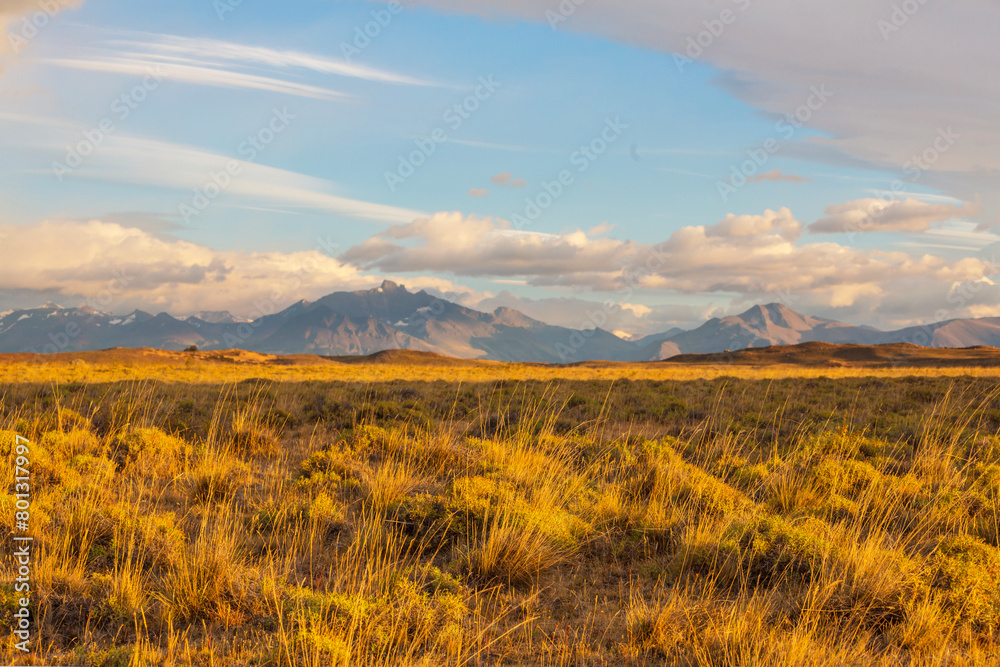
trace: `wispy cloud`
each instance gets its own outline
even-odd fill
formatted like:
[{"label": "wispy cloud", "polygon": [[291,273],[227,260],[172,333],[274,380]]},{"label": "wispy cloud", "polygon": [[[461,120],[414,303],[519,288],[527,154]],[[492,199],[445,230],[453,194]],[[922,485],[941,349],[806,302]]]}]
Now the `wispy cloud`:
[{"label": "wispy cloud", "polygon": [[[99,155],[75,172],[73,176],[122,183],[138,183],[176,189],[184,193],[178,204],[189,201],[191,189],[205,186],[212,171],[223,171],[233,158],[190,146],[122,135],[107,137]],[[240,171],[226,190],[227,195],[239,195],[242,201],[275,202],[287,207],[328,211],[367,220],[395,223],[409,222],[425,214],[417,211],[349,198],[336,194],[337,184],[315,177],[251,162],[239,161]]]},{"label": "wispy cloud", "polygon": [[294,51],[280,50],[210,39],[128,32],[125,38],[107,39],[84,53],[69,57],[45,59],[48,65],[81,70],[137,75],[155,71],[170,80],[211,87],[258,90],[333,101],[344,101],[353,97],[343,92],[299,80],[304,75],[329,75],[395,85],[429,86],[438,85],[433,82],[331,58]]},{"label": "wispy cloud", "polygon": [[509,172],[502,172],[491,177],[491,182],[501,187],[518,188],[526,187],[526,182],[522,179],[514,177],[514,175]]},{"label": "wispy cloud", "polygon": [[786,174],[780,169],[777,169],[749,177],[747,181],[751,183],[770,182],[791,182],[795,183],[810,182],[809,178],[790,173]]},{"label": "wispy cloud", "polygon": [[274,92],[310,98],[337,101],[350,99],[349,95],[336,91],[306,84],[283,81],[274,78],[207,67],[163,62],[153,59],[136,57],[122,58],[107,57],[94,59],[48,59],[44,61],[48,64],[74,69],[125,74],[143,75],[152,71],[170,80],[206,86],[229,88],[238,88]]},{"label": "wispy cloud", "polygon": [[277,69],[303,69],[321,73],[398,85],[437,86],[434,82],[327,57],[290,50],[281,50],[210,39],[140,33],[134,33],[135,39],[108,40],[107,44],[163,61],[223,63],[228,62],[244,65],[262,65]]},{"label": "wispy cloud", "polygon": [[547,149],[537,148],[520,145],[485,142],[468,140],[450,139],[447,142],[469,147],[510,152],[552,152]]},{"label": "wispy cloud", "polygon": [[684,169],[676,168],[660,167],[659,170],[664,172],[671,173],[694,176],[704,178],[714,178],[707,174],[699,172]]},{"label": "wispy cloud", "polygon": [[633,146],[635,155],[682,155],[705,156],[715,156],[726,155],[726,153],[721,151],[713,150],[689,148],[642,148]]}]

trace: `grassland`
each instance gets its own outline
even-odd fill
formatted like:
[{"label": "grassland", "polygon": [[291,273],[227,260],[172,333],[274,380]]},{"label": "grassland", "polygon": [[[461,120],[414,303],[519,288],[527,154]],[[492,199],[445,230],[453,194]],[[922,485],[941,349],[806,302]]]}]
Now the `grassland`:
[{"label": "grassland", "polygon": [[[88,377],[57,383],[26,361],[33,374],[14,383],[8,366],[0,408],[0,450],[10,462],[15,433],[32,440],[38,664],[85,665],[794,665],[986,665],[1000,662],[1000,396],[994,379],[920,371],[924,377],[794,377],[771,379],[720,367],[726,377],[668,374],[606,380],[599,365],[560,378],[543,367],[523,367],[524,381],[495,366],[413,367],[330,365],[345,375],[284,378],[303,366],[206,362],[164,383],[139,366],[133,379]],[[0,498],[5,543],[10,544],[15,499],[8,493]],[[8,624],[17,600],[5,586],[0,611]],[[29,665],[7,642],[0,663]]]},{"label": "grassland", "polygon": [[[956,350],[954,355],[930,354],[915,359],[885,353],[884,349],[903,346],[858,346],[873,353],[874,360],[843,362],[831,359],[831,354],[815,355],[788,354],[791,361],[754,358],[767,350],[732,355],[705,355],[695,363],[631,363],[591,362],[563,365],[506,363],[489,361],[466,361],[422,353],[392,352],[356,359],[319,357],[314,355],[278,356],[239,351],[189,353],[154,350],[114,350],[46,355],[20,354],[0,354],[0,384],[49,383],[99,383],[146,380],[194,384],[214,384],[252,380],[268,380],[276,382],[307,382],[326,381],[380,383],[396,381],[481,383],[499,381],[634,380],[667,381],[730,378],[734,379],[963,377],[1000,378],[1000,354],[982,355]],[[749,363],[738,363],[742,354],[746,354]],[[796,350],[792,346],[773,350]]]}]

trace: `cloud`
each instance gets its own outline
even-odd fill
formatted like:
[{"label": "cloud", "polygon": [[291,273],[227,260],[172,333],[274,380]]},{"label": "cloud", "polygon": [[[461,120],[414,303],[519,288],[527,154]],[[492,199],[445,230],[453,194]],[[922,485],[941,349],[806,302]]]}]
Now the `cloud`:
[{"label": "cloud", "polygon": [[[934,256],[857,249],[832,243],[798,243],[799,225],[786,209],[751,216],[730,216],[714,225],[683,227],[661,244],[647,245],[571,232],[559,235],[517,232],[501,221],[443,213],[386,230],[333,259],[317,249],[298,252],[223,251],[128,224],[102,221],[49,221],[27,226],[0,226],[5,260],[0,265],[0,289],[5,301],[39,302],[57,297],[66,305],[83,305],[123,278],[125,284],[102,309],[121,313],[137,308],[183,315],[203,310],[228,310],[249,316],[256,300],[271,299],[278,308],[335,291],[370,288],[386,276],[413,289],[426,289],[480,310],[515,307],[538,320],[575,328],[593,320],[589,314],[601,311],[605,329],[644,334],[665,330],[677,322],[697,323],[702,314],[680,304],[714,294],[740,301],[790,300],[795,309],[863,323],[884,306],[887,318],[904,322],[921,316],[921,304],[912,300],[914,290],[936,300],[950,317],[995,314],[998,289],[989,278],[996,269],[996,259],[972,258],[950,261]],[[558,287],[595,293],[594,299],[573,295],[537,299],[507,293],[482,293],[426,271],[523,283],[528,287]],[[648,299],[668,296],[672,306],[653,306]],[[366,274],[367,269],[378,269],[379,277]],[[957,307],[949,297],[963,295]]]},{"label": "cloud", "polygon": [[469,196],[476,198],[488,198],[490,195],[490,191],[487,189],[479,189],[473,188],[468,191]]},{"label": "cloud", "polygon": [[[790,141],[784,149],[791,156],[800,148],[810,149],[806,158],[823,161],[847,160],[855,164],[919,180],[920,184],[944,189],[963,201],[984,195],[983,216],[990,222],[1000,222],[1000,125],[996,121],[1000,92],[990,73],[1000,70],[1000,51],[995,44],[995,27],[1000,21],[1000,4],[980,0],[960,3],[913,3],[917,12],[900,16],[895,4],[865,0],[841,0],[832,14],[823,3],[759,0],[728,3],[734,18],[721,35],[713,35],[705,25],[718,19],[720,10],[699,0],[592,0],[576,5],[571,15],[561,15],[555,2],[543,8],[532,0],[423,0],[422,4],[450,12],[477,14],[486,18],[514,17],[546,25],[556,15],[555,29],[600,35],[612,40],[680,56],[676,76],[687,76],[704,64],[722,71],[714,80],[736,98],[778,119],[805,104],[811,86],[825,85],[834,95],[808,125],[823,136]],[[942,137],[950,129],[959,137],[949,145]],[[927,48],[931,44],[949,44],[947,49]]]},{"label": "cloud", "polygon": [[750,183],[769,182],[777,182],[781,181],[798,183],[807,182],[811,179],[794,174],[784,174],[781,169],[777,169],[764,173],[749,177],[746,181]]},{"label": "cloud", "polygon": [[[87,178],[112,182],[139,183],[175,189],[183,192],[178,201],[178,212],[181,204],[190,204],[193,198],[192,189],[204,190],[212,181],[211,174],[223,173],[233,158],[188,146],[123,135],[110,135],[104,139],[103,145],[89,160],[67,178]],[[337,185],[326,180],[247,161],[236,160],[240,170],[217,201],[236,195],[247,200],[278,202],[291,207],[335,212],[351,217],[382,222],[410,221],[424,214],[417,211],[349,198],[335,193]]]},{"label": "cloud", "polygon": [[586,232],[576,231],[558,235],[514,230],[508,222],[489,218],[479,218],[454,212],[436,214],[407,224],[395,226],[349,249],[340,259],[365,269],[387,272],[443,271],[465,276],[537,276],[596,271],[602,268],[613,271],[623,263],[634,250],[634,244],[613,239],[591,238]]},{"label": "cloud", "polygon": [[506,290],[494,295],[483,296],[473,293],[459,299],[462,305],[489,313],[500,307],[515,309],[534,319],[553,325],[577,329],[590,329],[599,323],[602,329],[646,334],[657,332],[662,323],[650,317],[655,313],[653,309],[641,304],[610,301],[604,304],[598,301],[573,297],[533,298],[515,295]]},{"label": "cloud", "polygon": [[756,215],[729,215],[716,224],[683,227],[659,244],[643,244],[577,231],[556,234],[516,231],[505,221],[446,212],[390,228],[347,250],[339,260],[365,270],[393,273],[436,272],[476,278],[522,279],[528,286],[609,292],[621,294],[668,292],[693,295],[730,294],[775,300],[792,293],[810,295],[814,303],[841,308],[863,299],[905,289],[917,279],[938,283],[980,279],[991,270],[987,262],[972,258],[952,262],[932,255],[914,257],[904,252],[860,249],[833,243],[801,243],[802,224],[785,208]]},{"label": "cloud", "polygon": [[491,182],[501,187],[518,188],[526,187],[526,183],[523,179],[515,178],[510,172],[503,172],[492,177],[491,178]]},{"label": "cloud", "polygon": [[140,76],[153,74],[170,80],[212,87],[256,90],[331,101],[342,101],[350,99],[349,95],[333,90],[300,83],[282,81],[274,78],[207,67],[181,64],[167,64],[151,59],[134,58],[72,59],[58,59],[54,58],[42,61],[51,65],[82,70],[136,75]]},{"label": "cloud", "polygon": [[332,101],[346,101],[352,97],[340,91],[299,81],[302,74],[334,75],[386,84],[426,86],[437,85],[432,82],[327,57],[286,50],[279,50],[210,39],[143,33],[123,32],[124,39],[107,40],[89,54],[76,55],[72,58],[52,58],[42,61],[48,64],[66,68],[142,76],[153,72],[169,80],[210,87],[255,90]]},{"label": "cloud", "polygon": [[729,214],[719,223],[701,228],[707,237],[756,237],[770,233],[774,233],[786,240],[792,241],[799,237],[801,230],[801,226],[788,208],[782,208],[778,211],[767,210],[763,215],[739,215]]},{"label": "cloud", "polygon": [[[126,225],[96,221],[48,221],[28,226],[1,226],[5,259],[0,265],[0,287],[5,293],[12,290],[29,290],[41,293],[57,293],[66,297],[65,301],[83,305],[90,299],[100,299],[101,310],[124,312],[137,307],[181,314],[209,310],[230,310],[237,314],[250,314],[256,301],[270,299],[283,308],[302,298],[316,298],[338,289],[359,289],[377,284],[377,280],[316,250],[289,253],[221,251],[187,241],[161,236]],[[115,295],[110,301],[108,287],[114,285]]]},{"label": "cloud", "polygon": [[894,231],[899,232],[923,232],[929,230],[932,224],[977,215],[979,205],[968,203],[959,205],[926,202],[913,198],[889,201],[878,198],[867,198],[829,206],[825,210],[826,216],[809,226],[809,231],[815,233],[854,233]]},{"label": "cloud", "polygon": [[[78,7],[84,0],[54,0],[43,7],[38,0],[1,0],[0,5],[0,55],[10,50],[18,51],[24,44],[14,45],[15,38],[24,37],[21,30],[16,24],[21,19],[26,17],[33,29],[37,31],[39,25],[43,27],[53,16],[65,9]],[[38,15],[36,22],[31,20]]]},{"label": "cloud", "polygon": [[362,65],[344,60],[289,50],[280,50],[217,40],[145,33],[125,33],[126,37],[133,34],[134,39],[113,40],[108,43],[121,48],[130,53],[146,52],[150,57],[164,62],[193,61],[214,63],[231,62],[240,66],[265,65],[276,70],[293,69],[303,69],[322,74],[328,74],[389,84],[424,86],[440,85],[428,80],[415,78]]}]

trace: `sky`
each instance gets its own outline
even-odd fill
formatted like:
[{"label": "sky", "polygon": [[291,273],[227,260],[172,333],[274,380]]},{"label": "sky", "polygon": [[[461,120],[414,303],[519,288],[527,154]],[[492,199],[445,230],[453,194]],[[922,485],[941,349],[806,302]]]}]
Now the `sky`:
[{"label": "sky", "polygon": [[824,0],[806,3],[789,0],[429,0],[420,2],[189,0],[160,3],[111,0],[0,0],[0,309],[99,302],[106,312],[165,311],[178,316],[219,309],[244,317],[338,291],[374,288],[386,278],[484,311],[507,305],[549,323],[642,336],[775,301],[807,314],[889,329],[954,318],[1000,316],[1000,84],[1000,50],[994,45],[1000,6],[988,0]]}]

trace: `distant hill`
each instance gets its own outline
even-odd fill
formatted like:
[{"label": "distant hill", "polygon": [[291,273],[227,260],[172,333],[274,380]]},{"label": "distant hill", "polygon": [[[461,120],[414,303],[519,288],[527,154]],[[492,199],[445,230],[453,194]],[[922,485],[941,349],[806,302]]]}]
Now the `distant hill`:
[{"label": "distant hill", "polygon": [[578,330],[549,325],[508,307],[485,313],[422,292],[414,292],[387,280],[380,287],[370,290],[333,293],[314,302],[300,301],[283,310],[251,321],[240,320],[227,311],[203,312],[182,320],[167,313],[153,314],[138,310],[126,315],[103,313],[86,308],[62,308],[48,303],[40,308],[13,311],[0,316],[0,353],[42,352],[47,353],[124,348],[149,348],[180,351],[195,345],[201,350],[239,349],[271,355],[365,356],[391,350],[431,353],[453,358],[538,363],[574,363],[597,360],[631,362],[670,359],[679,355],[708,354],[815,342],[866,345],[909,343],[936,348],[959,348],[1000,345],[1000,318],[954,320],[891,332],[803,315],[781,304],[756,305],[740,315],[713,319],[690,331],[676,329],[632,340],[602,329]]},{"label": "distant hill", "polygon": [[962,348],[929,348],[907,343],[895,343],[879,345],[838,344],[819,342],[812,342],[791,346],[777,346],[749,349],[726,353],[694,354],[679,355],[661,362],[666,364],[689,365],[717,365],[758,366],[781,365],[832,367],[862,367],[873,368],[896,367],[1000,367],[1000,348],[981,346]]}]

